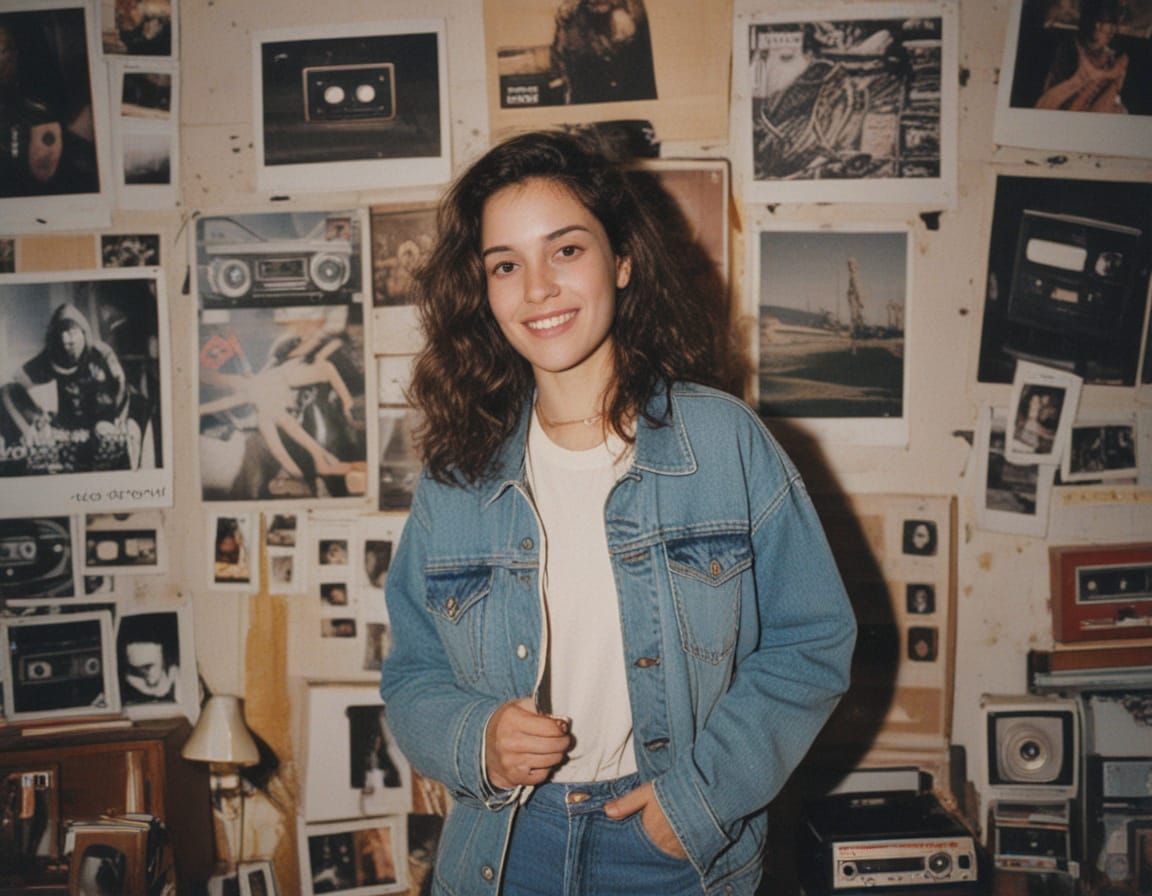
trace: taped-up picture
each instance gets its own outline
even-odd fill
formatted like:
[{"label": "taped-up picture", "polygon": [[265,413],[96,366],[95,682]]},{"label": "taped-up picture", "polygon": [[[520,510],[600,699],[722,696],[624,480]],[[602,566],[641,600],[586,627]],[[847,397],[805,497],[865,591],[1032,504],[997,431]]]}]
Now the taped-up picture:
[{"label": "taped-up picture", "polygon": [[[114,506],[163,506],[170,492],[171,466],[165,463],[167,402],[166,331],[158,277],[153,269],[89,272],[82,275],[16,275],[0,280],[0,344],[7,369],[0,387],[0,471],[8,496],[25,512],[58,512],[83,506],[90,510]],[[77,489],[85,490],[86,500],[77,497]]]},{"label": "taped-up picture", "polygon": [[292,499],[364,495],[367,485],[367,446],[364,416],[364,340],[362,308],[356,305],[202,311],[200,327],[200,464],[202,495],[205,500]]}]

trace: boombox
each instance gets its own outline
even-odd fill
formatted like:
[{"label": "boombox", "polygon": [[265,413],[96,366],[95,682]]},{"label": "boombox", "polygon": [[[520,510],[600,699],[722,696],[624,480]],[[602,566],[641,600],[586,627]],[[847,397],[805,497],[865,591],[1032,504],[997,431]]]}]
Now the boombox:
[{"label": "boombox", "polygon": [[1116,545],[1055,546],[1049,549],[1054,639],[1060,642],[1133,639],[1152,637],[1152,543]]},{"label": "boombox", "polygon": [[1049,697],[982,695],[981,711],[984,722],[986,747],[982,784],[988,799],[1030,801],[1072,799],[1078,794],[1079,782],[1080,708],[1076,699]]},{"label": "boombox", "polygon": [[1143,235],[1140,230],[1123,225],[1074,216],[1025,209],[1022,215],[1007,310],[1009,320],[1076,338],[1115,338],[1130,318],[1130,303],[1141,300],[1135,293],[1140,272],[1138,259]]},{"label": "boombox", "polygon": [[811,802],[805,810],[798,836],[799,869],[807,894],[847,893],[881,887],[910,887],[976,883],[980,877],[975,840],[960,822],[947,812],[932,793],[895,791],[891,792],[834,794]]}]

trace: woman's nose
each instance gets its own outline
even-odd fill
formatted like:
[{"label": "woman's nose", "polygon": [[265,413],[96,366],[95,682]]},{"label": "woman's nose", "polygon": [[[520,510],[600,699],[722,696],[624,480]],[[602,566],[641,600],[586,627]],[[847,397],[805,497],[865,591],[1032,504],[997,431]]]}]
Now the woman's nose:
[{"label": "woman's nose", "polygon": [[558,286],[552,269],[547,265],[530,265],[527,270],[527,301],[532,302],[543,302],[558,292]]}]

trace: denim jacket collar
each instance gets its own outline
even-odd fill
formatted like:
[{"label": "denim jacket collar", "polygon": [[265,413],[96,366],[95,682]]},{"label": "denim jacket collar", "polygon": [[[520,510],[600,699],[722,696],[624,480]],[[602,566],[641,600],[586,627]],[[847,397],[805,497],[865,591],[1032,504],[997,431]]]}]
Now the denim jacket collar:
[{"label": "denim jacket collar", "polygon": [[[649,400],[647,410],[651,416],[663,422],[656,426],[641,416],[639,420],[633,462],[628,475],[641,471],[673,476],[690,475],[696,471],[697,463],[681,414],[674,412],[678,389],[673,386],[671,406],[666,401],[667,389],[659,383]],[[504,444],[494,473],[488,480],[488,493],[483,502],[486,506],[497,498],[508,488],[522,484],[525,480],[525,459],[528,429],[532,407],[530,401],[525,403],[516,427]]]}]

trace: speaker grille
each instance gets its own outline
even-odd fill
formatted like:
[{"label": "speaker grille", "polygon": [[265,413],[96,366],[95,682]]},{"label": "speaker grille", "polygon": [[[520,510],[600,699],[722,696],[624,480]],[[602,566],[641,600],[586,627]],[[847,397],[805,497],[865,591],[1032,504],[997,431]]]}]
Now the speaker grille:
[{"label": "speaker grille", "polygon": [[1071,742],[1072,720],[1069,712],[1055,711],[1048,713],[1013,713],[997,714],[991,718],[995,774],[995,784],[1045,785],[1064,784],[1071,782],[1073,754]]}]

